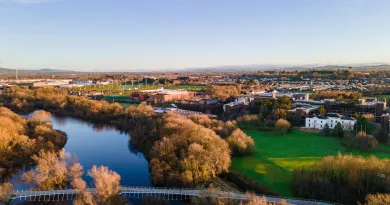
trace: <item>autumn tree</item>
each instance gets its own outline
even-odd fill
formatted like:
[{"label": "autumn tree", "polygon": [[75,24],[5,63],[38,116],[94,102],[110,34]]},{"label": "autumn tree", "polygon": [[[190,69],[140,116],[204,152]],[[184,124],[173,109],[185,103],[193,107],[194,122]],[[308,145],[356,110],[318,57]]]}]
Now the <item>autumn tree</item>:
[{"label": "autumn tree", "polygon": [[214,119],[209,118],[207,115],[193,115],[188,117],[190,119],[197,124],[201,125],[207,128],[211,129],[216,132],[219,136],[225,139],[226,138],[231,135],[232,132],[237,128],[237,124],[236,121],[225,121]]},{"label": "autumn tree", "polygon": [[0,202],[6,204],[7,204],[11,201],[13,190],[14,192],[14,188],[12,184],[10,183],[4,183],[0,185]]},{"label": "autumn tree", "polygon": [[76,198],[73,202],[74,205],[95,205],[96,203],[91,193],[89,191],[88,193],[86,182],[80,177],[76,177],[71,183],[72,187],[75,189],[76,193]]},{"label": "autumn tree", "polygon": [[31,116],[31,119],[34,120],[41,122],[50,122],[51,120],[51,115],[50,113],[43,110],[36,110],[38,111],[34,111]]},{"label": "autumn tree", "polygon": [[137,106],[131,106],[127,108],[126,108],[125,112],[126,116],[131,123],[134,124],[140,121],[140,122],[144,122],[145,119],[150,118],[153,114],[154,116],[154,109],[150,106],[145,103],[147,102],[143,102]]},{"label": "autumn tree", "polygon": [[220,85],[214,84],[216,85],[210,85],[207,87],[206,94],[211,97],[218,98],[225,100],[230,97],[239,95],[241,91],[241,85],[239,84],[224,85]]},{"label": "autumn tree", "polygon": [[31,183],[35,185],[39,190],[43,190],[62,189],[67,188],[74,179],[80,177],[82,174],[82,166],[78,163],[74,161],[70,163],[67,162],[72,161],[70,154],[63,150],[58,152],[52,151],[43,151],[43,150],[39,152],[39,154],[32,157],[36,164],[35,168],[23,174],[23,178],[26,183]]},{"label": "autumn tree", "polygon": [[286,119],[287,117],[287,110],[279,108],[275,109],[274,109],[271,114],[272,118],[272,119],[276,120],[281,119]]},{"label": "autumn tree", "polygon": [[227,141],[233,153],[240,154],[246,154],[252,152],[255,144],[254,145],[254,140],[249,136],[244,133],[241,129],[237,128],[232,133],[227,139]]},{"label": "autumn tree", "polygon": [[279,135],[283,135],[287,134],[288,130],[290,129],[291,125],[287,120],[283,119],[280,119],[275,122],[275,129]]},{"label": "autumn tree", "polygon": [[223,140],[212,130],[197,124],[185,117],[174,113],[166,113],[163,118],[164,123],[161,132],[161,139],[154,144],[150,156],[151,160],[149,165],[151,170],[151,178],[155,184],[173,186],[195,186],[196,184],[206,182],[222,172],[227,170],[230,165],[230,152],[228,144]]},{"label": "autumn tree", "polygon": [[324,106],[320,106],[318,109],[318,113],[321,115],[322,115],[326,114],[326,110],[325,110]]},{"label": "autumn tree", "polygon": [[110,203],[117,200],[120,189],[120,180],[121,178],[119,174],[113,171],[108,169],[108,167],[102,166],[98,167],[94,165],[88,172],[88,176],[92,177],[93,179],[94,184],[96,188],[96,193],[98,200],[102,203],[109,204],[113,204],[115,203]]},{"label": "autumn tree", "polygon": [[[53,130],[51,125],[42,122],[24,118],[4,107],[0,107],[0,164],[1,170],[0,174],[6,174],[9,170],[17,168],[22,168],[24,165],[32,162],[31,156],[37,155],[40,150],[59,150],[66,144],[66,135],[62,132],[55,130]],[[37,130],[43,131],[38,133]]]},{"label": "autumn tree", "polygon": [[390,204],[390,194],[368,194],[365,199],[366,202],[365,205],[386,205]]},{"label": "autumn tree", "polygon": [[240,126],[245,125],[259,125],[260,123],[259,116],[257,115],[244,115],[239,117],[238,116],[237,121],[240,125]]},{"label": "autumn tree", "polygon": [[312,199],[332,201],[345,204],[357,204],[357,202],[364,202],[366,195],[376,193],[386,193],[390,185],[390,181],[386,180],[390,175],[390,164],[388,160],[381,160],[373,156],[366,158],[361,156],[345,155],[338,154],[337,156],[329,156],[324,158],[318,163],[308,168],[294,170],[294,176],[293,189],[297,197],[300,197]]}]

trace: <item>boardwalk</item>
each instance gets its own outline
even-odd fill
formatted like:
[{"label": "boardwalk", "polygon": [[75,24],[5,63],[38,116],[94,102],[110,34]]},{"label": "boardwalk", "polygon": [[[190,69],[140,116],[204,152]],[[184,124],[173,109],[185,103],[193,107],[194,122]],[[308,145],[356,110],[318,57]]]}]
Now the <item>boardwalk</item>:
[{"label": "boardwalk", "polygon": [[[125,196],[142,198],[144,195],[148,195],[162,197],[171,200],[181,200],[188,199],[192,197],[210,197],[225,198],[243,200],[252,200],[256,197],[265,197],[267,201],[277,203],[284,199],[287,203],[291,204],[304,205],[329,205],[334,203],[318,201],[298,199],[288,199],[270,196],[256,195],[249,195],[241,193],[230,192],[214,190],[204,189],[181,189],[169,188],[147,187],[120,187],[120,193]],[[26,191],[14,191],[12,199],[17,199],[33,201],[58,201],[71,200],[75,198],[76,191],[73,189],[68,189],[66,190],[35,191],[28,190]],[[87,192],[93,193],[96,191],[95,188],[89,188]]]}]

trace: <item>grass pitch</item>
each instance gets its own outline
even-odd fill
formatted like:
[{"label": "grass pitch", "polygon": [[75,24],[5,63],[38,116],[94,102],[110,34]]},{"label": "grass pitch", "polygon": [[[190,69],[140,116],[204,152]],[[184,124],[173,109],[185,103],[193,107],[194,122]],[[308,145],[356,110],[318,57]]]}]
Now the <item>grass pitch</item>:
[{"label": "grass pitch", "polygon": [[[338,152],[345,154],[362,155],[366,157],[371,155],[375,155],[379,158],[389,158],[390,154],[373,151],[369,153],[357,151],[349,151],[344,147],[340,145],[341,140],[334,137],[328,137],[315,133],[308,133],[296,130],[284,136],[278,136],[274,131],[269,132],[259,131],[253,128],[249,129],[244,129],[245,132],[254,138],[256,146],[255,151],[253,155],[240,157],[234,157],[232,160],[232,165],[231,169],[246,175],[258,181],[284,196],[292,196],[292,184],[293,170],[299,167],[308,167],[319,161],[326,156],[339,154]],[[390,149],[388,145],[381,145],[380,148],[385,149]]]}]

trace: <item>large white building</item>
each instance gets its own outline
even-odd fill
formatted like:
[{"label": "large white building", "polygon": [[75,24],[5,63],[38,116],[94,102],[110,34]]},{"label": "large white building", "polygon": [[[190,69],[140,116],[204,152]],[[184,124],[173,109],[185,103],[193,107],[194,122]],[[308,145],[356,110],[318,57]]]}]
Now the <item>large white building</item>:
[{"label": "large white building", "polygon": [[343,129],[345,130],[349,130],[353,129],[355,122],[356,124],[356,119],[350,117],[346,117],[341,115],[335,114],[329,114],[325,115],[319,115],[311,117],[306,117],[306,121],[305,126],[306,128],[323,129],[327,123],[332,130],[338,123],[341,123]]}]

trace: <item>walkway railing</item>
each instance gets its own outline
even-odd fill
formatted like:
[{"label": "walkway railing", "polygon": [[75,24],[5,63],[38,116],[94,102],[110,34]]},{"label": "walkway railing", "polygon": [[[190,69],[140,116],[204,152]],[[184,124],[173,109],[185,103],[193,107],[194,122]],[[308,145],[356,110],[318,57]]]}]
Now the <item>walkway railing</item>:
[{"label": "walkway railing", "polygon": [[[192,197],[212,197],[229,199],[246,200],[251,200],[264,197],[269,202],[278,203],[283,200],[289,204],[306,205],[329,205],[334,203],[316,200],[312,200],[291,198],[285,198],[272,196],[260,195],[252,195],[241,193],[221,191],[217,190],[205,189],[179,189],[175,188],[153,187],[130,187],[122,186],[120,189],[120,194],[130,197],[142,198],[147,195],[161,197],[170,200],[182,200],[189,199]],[[16,199],[34,201],[60,201],[71,200],[75,199],[76,195],[76,190],[72,189],[65,189],[63,190],[59,190],[37,191],[33,190],[17,191],[13,192],[12,199]],[[87,191],[91,193],[95,193],[97,188],[88,188]]]}]

